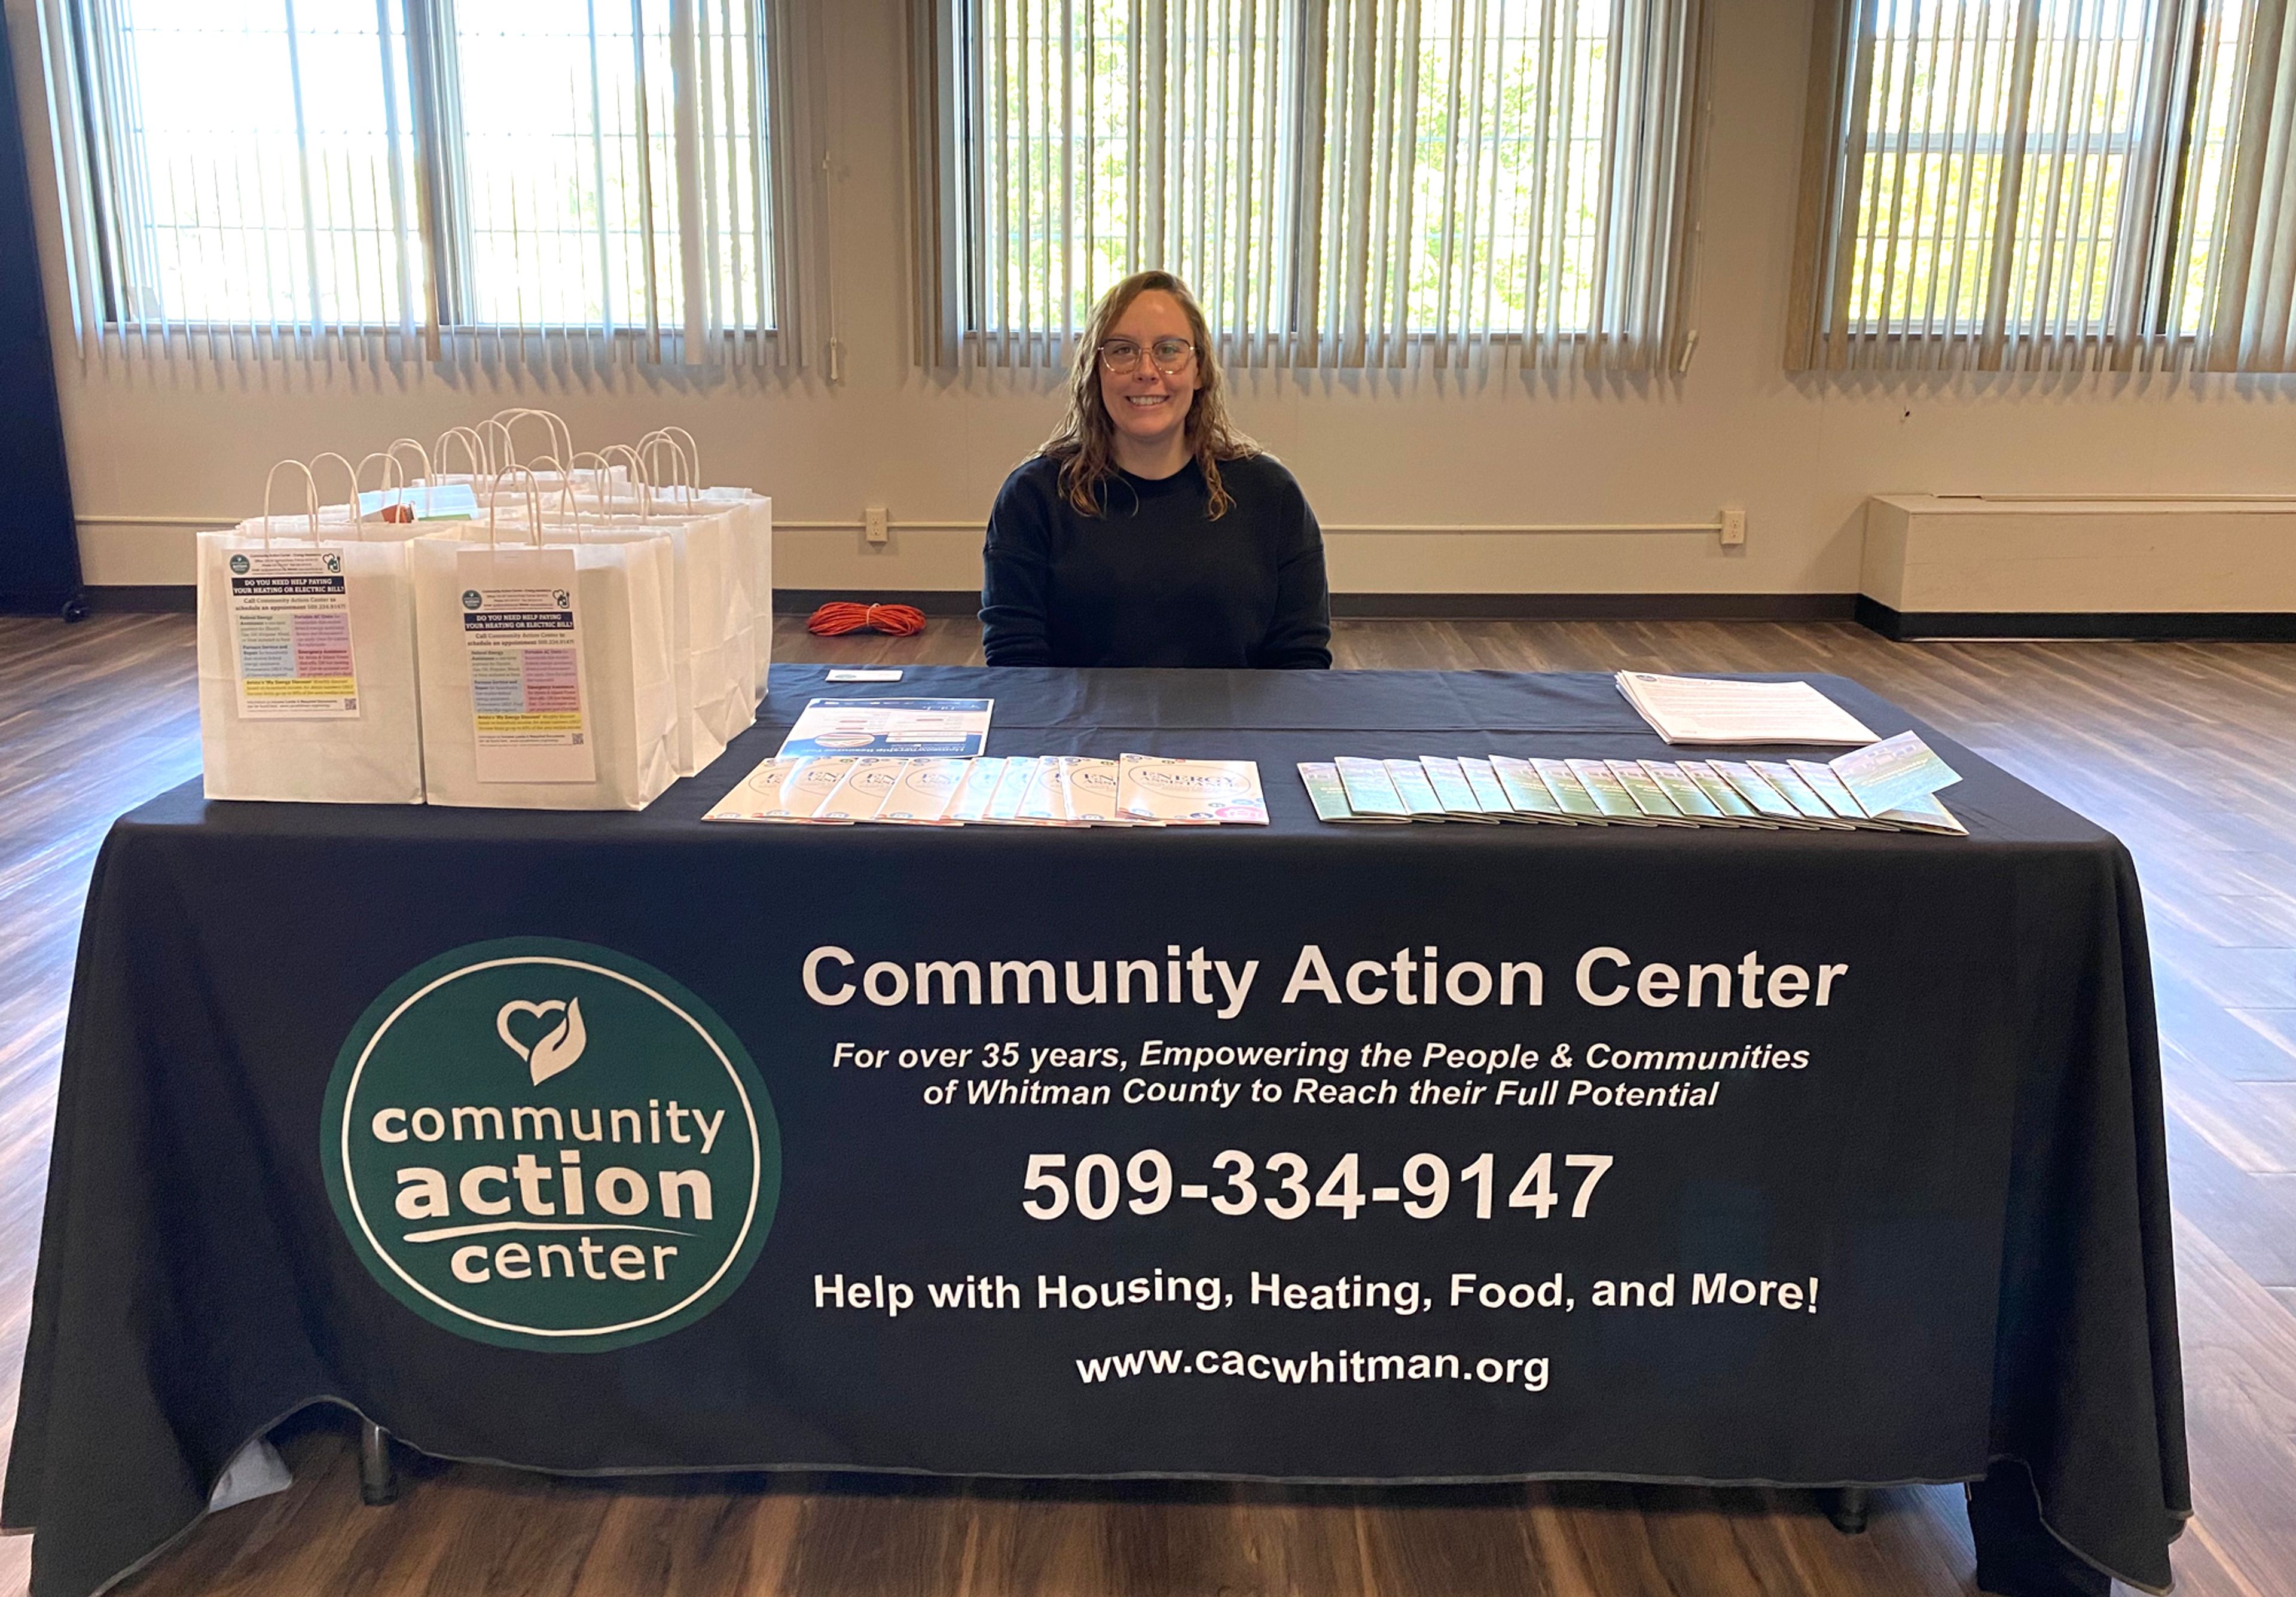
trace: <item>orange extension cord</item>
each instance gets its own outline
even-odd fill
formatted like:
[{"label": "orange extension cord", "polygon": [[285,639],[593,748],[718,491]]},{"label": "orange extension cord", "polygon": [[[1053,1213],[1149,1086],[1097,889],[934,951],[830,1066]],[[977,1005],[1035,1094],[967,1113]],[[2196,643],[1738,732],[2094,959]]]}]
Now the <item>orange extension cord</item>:
[{"label": "orange extension cord", "polygon": [[849,602],[835,602],[820,606],[809,618],[807,626],[809,633],[826,636],[841,635],[867,628],[895,636],[912,636],[923,631],[926,618],[919,609],[903,604],[864,604]]}]

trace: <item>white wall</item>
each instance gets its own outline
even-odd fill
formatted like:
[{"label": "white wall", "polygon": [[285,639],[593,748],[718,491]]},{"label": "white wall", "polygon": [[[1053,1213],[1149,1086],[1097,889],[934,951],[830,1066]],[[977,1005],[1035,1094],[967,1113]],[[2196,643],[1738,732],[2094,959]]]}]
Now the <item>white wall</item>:
[{"label": "white wall", "polygon": [[[1660,522],[1709,520],[1725,504],[1746,508],[1751,533],[1742,551],[1699,535],[1344,536],[1331,540],[1334,587],[1358,592],[1849,593],[1858,586],[1863,499],[1873,492],[2296,493],[2296,384],[2244,378],[1789,378],[1780,363],[1811,0],[1729,0],[1718,9],[1696,359],[1687,375],[1632,382],[1574,375],[1457,389],[1387,377],[1242,376],[1233,399],[1240,421],[1292,466],[1323,520],[1332,523]],[[845,0],[826,7],[842,380],[699,392],[645,385],[556,393],[409,378],[279,373],[242,381],[83,366],[61,314],[54,320],[76,501],[82,516],[235,517],[253,512],[270,462],[334,447],[356,455],[403,433],[425,438],[515,401],[559,408],[586,447],[676,422],[698,436],[708,476],[771,491],[780,520],[857,520],[864,504],[885,504],[896,520],[979,521],[1004,475],[1049,430],[1057,403],[1042,375],[929,376],[908,364],[897,0]],[[966,588],[978,583],[978,533],[905,531],[881,552],[839,530],[783,535],[779,573],[785,586],[846,589]],[[86,525],[82,546],[92,583],[188,581],[189,540],[181,528]],[[5,0],[28,115],[45,105],[28,0]],[[53,302],[62,274],[52,203],[44,218]],[[45,184],[46,129],[32,129],[36,192]]]}]

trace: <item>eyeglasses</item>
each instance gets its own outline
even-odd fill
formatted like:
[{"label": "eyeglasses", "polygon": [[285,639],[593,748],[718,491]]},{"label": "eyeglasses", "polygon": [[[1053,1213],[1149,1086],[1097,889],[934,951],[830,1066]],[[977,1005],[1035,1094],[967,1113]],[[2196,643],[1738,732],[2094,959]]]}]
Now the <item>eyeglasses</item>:
[{"label": "eyeglasses", "polygon": [[[1186,368],[1194,359],[1195,348],[1190,341],[1176,338],[1157,340],[1147,351],[1156,368],[1168,376]],[[1129,340],[1120,340],[1103,343],[1098,351],[1102,364],[1109,373],[1121,374],[1133,373],[1138,368],[1143,353],[1141,346]]]}]

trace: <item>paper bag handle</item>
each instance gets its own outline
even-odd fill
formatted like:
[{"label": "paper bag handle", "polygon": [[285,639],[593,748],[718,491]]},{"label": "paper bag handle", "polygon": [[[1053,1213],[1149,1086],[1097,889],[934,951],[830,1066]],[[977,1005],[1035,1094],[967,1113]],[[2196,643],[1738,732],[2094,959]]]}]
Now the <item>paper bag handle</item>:
[{"label": "paper bag handle", "polygon": [[[670,452],[674,468],[685,480],[679,485],[687,490],[682,503],[691,503],[693,492],[699,485],[690,470],[690,464],[685,450],[665,428],[647,434],[641,439],[638,447],[646,452],[650,466],[657,462],[660,449],[667,447]],[[663,486],[669,486],[666,479]]]},{"label": "paper bag handle", "polygon": [[313,457],[309,463],[314,469],[326,460],[332,459],[340,465],[349,480],[351,495],[348,507],[349,520],[357,520],[357,472],[345,455],[332,451],[324,451]]},{"label": "paper bag handle", "polygon": [[483,474],[485,470],[481,459],[483,442],[473,430],[464,425],[448,428],[437,441],[434,452],[439,468],[443,471],[447,463],[447,445],[450,440],[461,443],[465,449],[471,469],[471,475],[475,479]]},{"label": "paper bag handle", "polygon": [[[573,453],[570,430],[562,416],[554,412],[532,407],[515,406],[504,408],[489,420],[501,427],[505,438],[510,436],[511,430],[519,421],[530,418],[542,420],[550,437],[549,454],[555,459],[570,458]],[[510,463],[516,463],[514,455]]]},{"label": "paper bag handle", "polygon": [[[687,457],[683,447],[667,429],[657,429],[643,436],[638,442],[637,448],[644,452],[650,463],[658,461],[661,450],[667,446],[678,471],[683,474],[686,468]],[[669,486],[666,479],[663,486]]]},{"label": "paper bag handle", "polygon": [[[484,446],[484,471],[489,479],[496,479],[502,471],[518,464],[514,442],[506,425],[492,418],[479,422],[475,430]],[[501,445],[499,451],[496,446],[498,438]]]},{"label": "paper bag handle", "polygon": [[521,465],[513,464],[504,467],[496,474],[489,487],[488,511],[488,539],[490,550],[497,546],[497,510],[503,480],[516,474],[524,478],[529,507],[529,545],[539,548],[544,541],[539,482],[532,471]]},{"label": "paper bag handle", "polygon": [[570,456],[568,468],[569,503],[574,506],[574,520],[578,537],[580,530],[578,497],[573,494],[572,475],[577,463],[585,461],[595,461],[594,480],[599,520],[602,526],[610,514],[608,474],[610,471],[610,463],[603,454],[592,450]]},{"label": "paper bag handle", "polygon": [[554,474],[560,476],[559,510],[562,514],[572,515],[573,507],[572,481],[569,470],[562,465],[555,453],[535,455],[530,464],[537,468],[546,466]]},{"label": "paper bag handle", "polygon": [[363,542],[365,520],[357,511],[359,501],[359,485],[366,463],[380,461],[383,464],[379,478],[378,492],[392,495],[389,502],[392,507],[404,503],[406,482],[404,470],[393,452],[372,452],[362,458],[353,474],[354,512],[352,519],[354,527],[361,529],[358,535]]},{"label": "paper bag handle", "polygon": [[307,506],[314,545],[318,543],[318,504],[316,480],[308,466],[303,462],[289,459],[276,462],[266,477],[263,514],[263,541],[266,550],[270,547],[272,537],[272,494],[277,473],[283,469],[291,467],[302,472],[306,479]]},{"label": "paper bag handle", "polygon": [[423,469],[420,480],[428,485],[434,474],[430,452],[414,438],[403,437],[393,440],[388,448],[388,454],[395,459],[402,448],[412,448],[422,461]]},{"label": "paper bag handle", "polygon": [[698,446],[692,434],[680,426],[668,425],[658,430],[683,445],[686,460],[692,473],[691,483],[698,494],[702,485]]},{"label": "paper bag handle", "polygon": [[642,524],[651,521],[652,506],[651,478],[636,448],[626,444],[613,444],[606,446],[601,453],[602,457],[610,459],[626,457],[639,507],[639,519]]}]

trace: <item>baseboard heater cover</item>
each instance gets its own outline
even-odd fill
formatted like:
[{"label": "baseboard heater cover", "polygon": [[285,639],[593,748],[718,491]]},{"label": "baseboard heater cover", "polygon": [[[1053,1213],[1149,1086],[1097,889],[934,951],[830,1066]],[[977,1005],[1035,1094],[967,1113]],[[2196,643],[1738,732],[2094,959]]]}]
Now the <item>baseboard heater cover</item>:
[{"label": "baseboard heater cover", "polygon": [[2296,642],[2296,611],[1903,612],[1861,594],[1856,598],[1855,618],[1865,627],[1892,641],[1949,641],[1958,639],[2027,639],[2251,642]]}]

